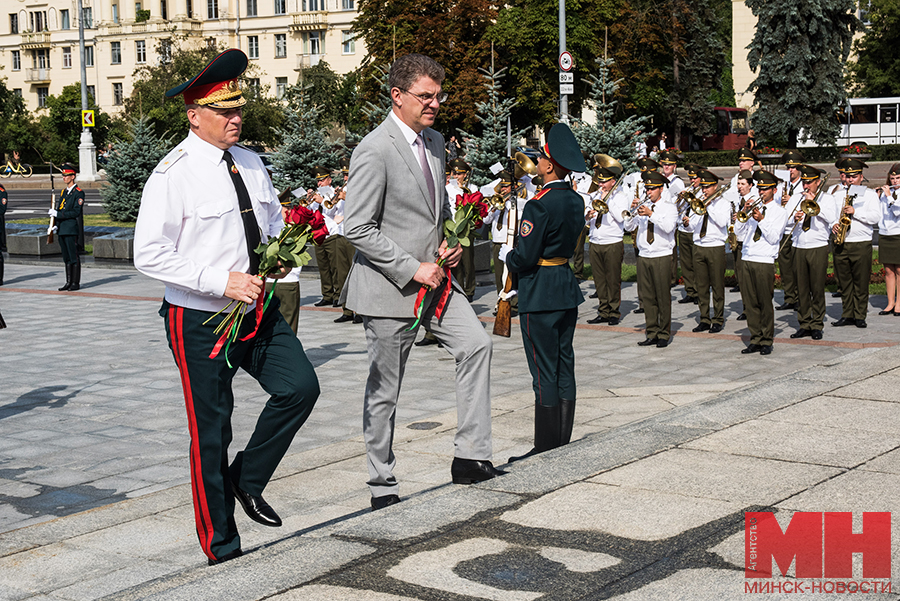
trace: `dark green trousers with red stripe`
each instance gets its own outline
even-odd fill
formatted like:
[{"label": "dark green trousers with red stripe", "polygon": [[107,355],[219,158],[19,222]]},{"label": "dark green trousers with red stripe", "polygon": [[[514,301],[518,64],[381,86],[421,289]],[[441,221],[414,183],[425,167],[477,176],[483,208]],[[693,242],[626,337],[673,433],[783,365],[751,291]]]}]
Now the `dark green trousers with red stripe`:
[{"label": "dark green trousers with red stripe", "polygon": [[561,399],[576,401],[576,387],[574,371],[574,356],[573,341],[578,312],[577,308],[558,311],[532,312],[520,314],[520,327],[522,332],[526,357],[533,380],[533,386],[537,404],[546,407],[556,407]]},{"label": "dark green trousers with red stripe", "polygon": [[[261,494],[299,429],[308,417],[319,395],[319,385],[315,372],[298,339],[279,312],[277,299],[273,300],[265,312],[256,336],[244,342],[236,341],[229,350],[230,368],[226,363],[224,347],[214,359],[208,357],[219,336],[212,331],[220,316],[208,325],[202,324],[214,314],[163,303],[160,313],[165,319],[167,337],[181,376],[189,427],[191,481],[197,532],[204,553],[211,559],[216,559],[240,548],[240,540],[233,516],[235,503],[229,479],[250,495],[257,496]],[[270,396],[257,421],[255,429],[243,451],[239,452],[229,466],[228,447],[232,439],[231,419],[234,401],[231,383],[239,367],[250,374]],[[244,318],[241,337],[252,331],[254,325],[253,313]]]}]

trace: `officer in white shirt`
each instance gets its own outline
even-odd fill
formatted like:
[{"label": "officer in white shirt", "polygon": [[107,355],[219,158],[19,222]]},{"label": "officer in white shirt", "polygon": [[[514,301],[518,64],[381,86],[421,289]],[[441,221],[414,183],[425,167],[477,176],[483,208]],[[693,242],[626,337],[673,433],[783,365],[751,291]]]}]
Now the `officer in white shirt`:
[{"label": "officer in white shirt", "polygon": [[[840,189],[835,195],[835,201],[840,209],[839,223],[834,224],[832,231],[836,235],[832,262],[842,284],[842,317],[831,324],[834,326],[854,325],[859,328],[867,327],[866,321],[873,251],[872,246],[874,227],[880,222],[882,211],[877,193],[863,185],[863,169],[868,166],[861,160],[850,158],[845,160],[843,168],[849,187]],[[844,236],[843,243],[838,244],[838,237],[842,232]],[[841,219],[847,221],[846,227],[842,227]]]},{"label": "officer in white shirt", "polygon": [[819,212],[814,216],[798,209],[790,219],[797,224],[793,234],[794,263],[797,280],[799,301],[798,317],[799,329],[790,336],[795,339],[809,336],[816,341],[822,339],[826,307],[825,300],[825,284],[828,262],[829,238],[832,226],[837,222],[838,208],[833,197],[824,192],[816,198],[822,183],[821,176],[823,172],[814,167],[804,164],[800,168],[804,191],[804,200],[816,203]]},{"label": "officer in white shirt", "polygon": [[882,215],[879,225],[879,260],[884,265],[887,300],[887,306],[878,315],[900,315],[898,308],[900,297],[900,203],[898,199],[900,187],[900,163],[895,163],[890,169],[884,185],[877,189],[881,205]]},{"label": "officer in white shirt", "polygon": [[[233,515],[236,497],[250,518],[266,526],[281,526],[281,519],[260,495],[319,396],[319,383],[298,339],[277,310],[277,300],[264,311],[256,312],[263,293],[263,282],[257,275],[259,258],[254,251],[259,243],[279,234],[283,226],[281,206],[261,160],[256,154],[237,145],[241,132],[243,99],[237,79],[249,63],[246,54],[233,48],[220,54],[193,79],[165,93],[168,98],[183,94],[191,132],[157,166],[144,187],[134,240],[135,267],[143,273],[166,283],[165,298],[159,314],[165,318],[167,337],[182,379],[190,437],[190,466],[196,527],[201,546],[211,566],[242,555],[241,543]],[[228,446],[232,439],[231,420],[234,404],[231,382],[239,367],[250,373],[270,396],[244,449],[229,462]],[[249,311],[234,341],[215,355],[212,351],[222,340],[214,330],[223,318],[215,316],[235,300]]]},{"label": "officer in white shirt", "polygon": [[792,150],[784,153],[782,161],[788,168],[790,180],[783,187],[781,198],[781,204],[791,218],[787,218],[778,257],[778,266],[782,282],[784,294],[784,301],[782,305],[777,306],[775,310],[792,310],[797,308],[798,300],[798,293],[793,258],[792,235],[795,223],[792,217],[799,209],[799,205],[803,198],[803,189],[800,170],[800,166],[805,163],[805,159],[800,151]]},{"label": "officer in white shirt", "polygon": [[600,187],[589,196],[586,206],[585,218],[589,227],[589,259],[598,300],[598,315],[587,322],[591,324],[607,323],[613,326],[619,323],[621,316],[621,271],[624,254],[624,217],[622,213],[629,208],[629,199],[620,187],[613,190],[616,183],[616,173],[604,167],[596,167],[594,179]]},{"label": "officer in white shirt", "polygon": [[[700,322],[692,331],[717,333],[722,331],[724,322],[724,281],[726,261],[725,245],[731,210],[728,200],[723,197],[723,191],[718,188],[719,177],[708,170],[704,170],[699,173],[702,197],[705,208],[701,215],[692,211],[687,223],[693,234],[694,252],[694,273],[700,313]],[[712,316],[710,312],[710,293],[712,297]]]},{"label": "officer in white shirt", "polygon": [[[662,174],[667,178],[668,184],[664,190],[664,196],[668,198],[670,202],[677,202],[678,194],[685,189],[685,184],[676,174],[678,158],[677,151],[662,149],[657,158],[660,165]],[[678,279],[678,266],[677,245],[673,250],[670,286],[676,287]]]},{"label": "officer in white shirt", "polygon": [[[729,231],[727,239],[728,244],[732,251],[735,277],[739,282],[742,271],[741,267],[743,240],[736,235],[734,230],[737,214],[746,205],[753,202],[759,198],[754,172],[743,169],[738,175],[736,190],[729,189],[726,194],[731,202],[731,211]],[[741,321],[746,320],[746,316],[743,310],[736,320]]]},{"label": "officer in white shirt", "polygon": [[[685,297],[679,300],[679,304],[699,303],[696,287],[693,265],[693,234],[683,218],[690,215],[690,203],[686,197],[689,195],[700,196],[700,184],[699,173],[706,168],[694,163],[684,165],[690,184],[683,191],[674,197],[677,208],[679,212],[676,239],[678,260],[685,293]],[[684,199],[678,199],[679,195],[685,195]]]},{"label": "officer in white shirt", "polygon": [[741,263],[741,296],[751,337],[749,346],[742,350],[741,354],[759,353],[763,355],[771,354],[774,340],[774,312],[773,305],[774,283],[774,262],[781,240],[787,213],[774,198],[779,179],[772,173],[762,170],[753,175],[760,198],[748,197],[741,209],[749,218],[744,221],[738,219],[735,224],[735,233],[743,243],[743,255]]},{"label": "officer in white shirt", "polygon": [[626,217],[624,226],[628,231],[637,228],[637,244],[640,257],[637,274],[645,311],[646,338],[637,345],[642,346],[655,346],[662,349],[669,345],[671,333],[671,295],[669,282],[671,266],[671,256],[675,241],[677,211],[673,203],[661,201],[663,189],[668,180],[661,174],[655,171],[646,171],[642,177],[645,193],[641,199],[632,199],[630,216]]}]

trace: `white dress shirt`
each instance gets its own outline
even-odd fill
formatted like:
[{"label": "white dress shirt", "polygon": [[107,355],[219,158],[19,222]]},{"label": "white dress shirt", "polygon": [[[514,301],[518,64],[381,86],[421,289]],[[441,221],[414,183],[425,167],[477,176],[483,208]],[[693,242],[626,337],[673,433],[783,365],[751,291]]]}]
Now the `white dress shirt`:
[{"label": "white dress shirt", "polygon": [[[735,221],[735,234],[743,243],[740,260],[761,263],[773,264],[778,254],[783,233],[785,221],[788,217],[787,211],[773,200],[761,207],[760,211],[765,211],[762,221],[758,222],[752,217],[745,222]],[[753,240],[758,229],[762,232],[759,240]]]},{"label": "white dress shirt", "polygon": [[792,217],[796,212],[800,210],[800,203],[803,199],[803,191],[802,180],[798,177],[797,181],[792,181],[787,184],[787,190],[789,198],[784,207],[788,215],[785,225],[784,235],[792,232],[794,224]]},{"label": "white dress shirt", "polygon": [[727,230],[730,223],[731,209],[729,202],[722,196],[718,196],[707,208],[707,221],[706,236],[700,237],[704,216],[691,212],[688,229],[693,233],[693,241],[695,246],[708,247],[724,246],[727,238]]},{"label": "white dress shirt", "polygon": [[[817,201],[820,211],[818,215],[812,218],[809,231],[803,231],[803,223],[805,219],[805,215],[801,218],[793,233],[793,247],[799,249],[813,249],[828,246],[832,227],[838,220],[838,207],[833,196],[823,193]],[[789,221],[794,224],[795,213],[788,216]]]},{"label": "white dress shirt", "polygon": [[[605,245],[622,242],[624,234],[624,218],[621,213],[629,208],[629,199],[620,188],[613,192],[607,200],[608,212],[602,215],[598,215],[588,220],[589,228],[589,240],[592,244]],[[597,190],[589,199],[586,206],[586,210],[592,210],[592,199],[604,197],[602,190]]]},{"label": "white dress shirt", "polygon": [[873,190],[861,185],[854,185],[849,188],[841,187],[834,196],[839,211],[838,219],[840,219],[840,213],[843,209],[848,194],[854,196],[853,201],[854,214],[850,216],[851,222],[845,238],[845,242],[871,242],[873,238],[874,228],[880,221],[882,213],[879,199],[877,193]]},{"label": "white dress shirt", "polygon": [[[635,215],[633,219],[625,218],[625,228],[630,231],[638,227],[637,242],[640,258],[656,258],[671,255],[675,245],[675,235],[677,212],[674,204],[665,202],[659,202],[651,206],[653,211],[652,215],[648,217]],[[654,223],[654,240],[651,245],[647,240],[647,228],[649,223]]]},{"label": "white dress shirt", "polygon": [[879,223],[879,234],[892,236],[896,235],[900,235],[900,202],[894,198],[894,194],[900,197],[897,190],[886,196],[882,194],[880,198],[881,216]]}]

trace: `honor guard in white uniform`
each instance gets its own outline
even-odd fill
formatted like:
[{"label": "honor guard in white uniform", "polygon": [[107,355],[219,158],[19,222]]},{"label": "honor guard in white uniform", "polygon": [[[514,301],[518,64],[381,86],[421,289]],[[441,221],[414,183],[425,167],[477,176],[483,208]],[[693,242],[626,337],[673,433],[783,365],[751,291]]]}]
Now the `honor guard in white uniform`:
[{"label": "honor guard in white uniform", "polygon": [[834,196],[839,212],[838,222],[832,227],[834,246],[833,259],[834,269],[842,284],[842,318],[832,322],[833,326],[854,325],[859,328],[868,327],[866,322],[873,251],[872,246],[874,227],[879,223],[882,213],[877,193],[862,184],[863,178],[862,170],[868,166],[862,160],[849,158],[842,165],[848,186],[840,189]]},{"label": "honor guard in white uniform", "polygon": [[621,271],[624,254],[624,219],[623,212],[629,209],[629,198],[620,187],[614,189],[616,182],[616,173],[604,167],[596,167],[594,179],[599,187],[588,196],[585,212],[585,218],[589,227],[589,239],[590,245],[589,258],[598,301],[598,315],[587,322],[591,324],[607,323],[613,326],[619,323],[621,316]]},{"label": "honor guard in white uniform", "polygon": [[826,306],[825,301],[825,284],[828,262],[829,238],[832,226],[837,222],[838,209],[832,196],[819,189],[822,184],[821,176],[823,172],[814,167],[804,164],[800,168],[804,189],[804,198],[798,211],[790,218],[794,224],[793,234],[794,262],[798,288],[798,317],[799,329],[790,336],[795,339],[809,336],[815,340],[822,340]]},{"label": "honor guard in white uniform", "polygon": [[667,181],[663,175],[655,171],[646,171],[642,177],[645,191],[644,196],[632,200],[630,214],[626,217],[624,226],[627,231],[637,229],[637,243],[640,259],[638,263],[638,280],[644,304],[646,337],[637,345],[663,348],[669,345],[671,332],[671,294],[669,285],[671,254],[674,247],[677,212],[675,204],[660,200]]},{"label": "honor guard in white uniform", "polygon": [[781,277],[784,295],[784,302],[775,308],[777,310],[793,310],[797,308],[798,300],[798,293],[793,262],[792,232],[794,228],[794,222],[792,216],[799,210],[799,206],[804,197],[800,170],[800,166],[805,163],[805,159],[800,151],[792,150],[783,154],[782,161],[788,167],[789,175],[789,181],[782,186],[781,205],[786,211],[789,216],[786,220],[785,229],[779,249],[778,266]]},{"label": "honor guard in white uniform", "polygon": [[[704,206],[699,213],[693,209],[687,223],[693,234],[694,251],[693,255],[695,283],[697,288],[700,314],[700,323],[691,331],[698,332],[708,331],[715,333],[722,331],[724,322],[724,281],[726,261],[725,246],[731,209],[727,200],[723,197],[724,189],[718,187],[719,177],[708,170],[699,172],[701,191],[698,205]],[[712,313],[710,313],[710,294],[712,298]]]},{"label": "honor guard in white uniform", "polygon": [[741,263],[741,296],[751,337],[749,346],[742,350],[742,354],[759,353],[766,356],[772,352],[774,336],[774,312],[773,305],[774,283],[774,262],[781,240],[787,213],[774,198],[779,179],[773,174],[763,170],[753,175],[760,198],[748,196],[737,215],[734,234],[743,242],[743,255]]}]

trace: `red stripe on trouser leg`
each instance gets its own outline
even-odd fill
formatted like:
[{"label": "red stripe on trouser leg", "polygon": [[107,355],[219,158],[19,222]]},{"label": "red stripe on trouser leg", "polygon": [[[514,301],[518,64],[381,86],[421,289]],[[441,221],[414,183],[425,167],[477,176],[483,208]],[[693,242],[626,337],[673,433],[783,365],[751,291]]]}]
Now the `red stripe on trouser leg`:
[{"label": "red stripe on trouser leg", "polygon": [[211,545],[214,533],[208,507],[204,488],[198,434],[189,374],[186,363],[183,336],[182,322],[183,308],[171,306],[169,310],[169,326],[172,343],[173,353],[181,378],[183,389],[191,443],[190,448],[190,460],[193,503],[195,512],[195,520],[198,537],[202,550],[211,559],[216,559],[211,550]]}]

